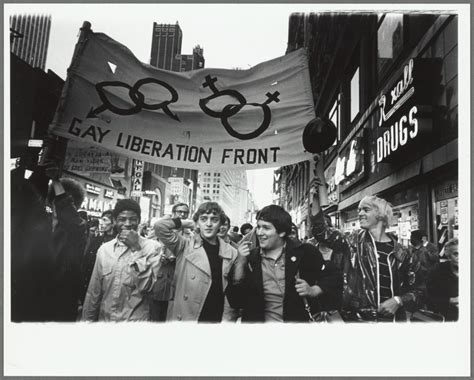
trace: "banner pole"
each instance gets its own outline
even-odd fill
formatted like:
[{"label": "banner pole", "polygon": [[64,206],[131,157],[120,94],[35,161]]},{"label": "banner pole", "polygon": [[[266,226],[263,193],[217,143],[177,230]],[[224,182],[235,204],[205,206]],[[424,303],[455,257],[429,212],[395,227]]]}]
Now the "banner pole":
[{"label": "banner pole", "polygon": [[318,190],[320,206],[322,206],[321,207],[330,205],[329,204],[328,196],[328,192],[325,178],[324,173],[324,164],[323,155],[319,153],[319,159],[317,163],[316,164],[315,173],[322,183],[319,187],[319,192]]},{"label": "banner pole", "polygon": [[79,34],[78,40],[75,46],[70,66],[67,70],[67,75],[56,110],[54,115],[53,120],[48,129],[47,135],[43,144],[43,150],[39,165],[44,164],[44,161],[49,158],[56,160],[61,173],[62,172],[67,146],[67,139],[62,137],[54,136],[51,132],[52,126],[56,123],[63,111],[67,97],[73,82],[70,73],[75,67],[77,65],[78,59],[82,53],[88,39],[92,32],[91,23],[87,21],[84,21]]}]

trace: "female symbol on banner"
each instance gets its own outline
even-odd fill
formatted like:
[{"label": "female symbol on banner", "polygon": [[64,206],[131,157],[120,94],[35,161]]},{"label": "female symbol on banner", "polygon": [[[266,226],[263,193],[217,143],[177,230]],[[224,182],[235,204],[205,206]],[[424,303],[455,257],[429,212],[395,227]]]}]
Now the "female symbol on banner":
[{"label": "female symbol on banner", "polygon": [[[281,94],[276,90],[273,94],[267,93],[267,99],[263,104],[255,103],[248,103],[243,95],[236,90],[228,89],[220,91],[214,84],[218,79],[207,74],[205,78],[205,82],[202,84],[203,88],[209,87],[212,90],[213,94],[206,98],[200,99],[199,104],[203,112],[214,118],[220,118],[223,126],[230,135],[241,140],[248,140],[260,136],[268,127],[271,121],[271,111],[268,105],[272,102],[278,102],[281,100],[277,97]],[[245,106],[260,107],[263,111],[263,121],[257,129],[249,133],[238,133],[229,123],[229,118],[235,115],[242,110]],[[221,112],[215,111],[206,106],[208,102],[222,96],[230,96],[237,100],[240,104],[229,104],[225,106]]]}]

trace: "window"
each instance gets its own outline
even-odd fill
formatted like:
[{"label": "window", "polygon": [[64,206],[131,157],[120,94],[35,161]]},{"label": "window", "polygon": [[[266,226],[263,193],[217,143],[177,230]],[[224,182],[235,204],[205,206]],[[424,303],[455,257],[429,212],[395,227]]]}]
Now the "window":
[{"label": "window", "polygon": [[378,28],[377,35],[377,71],[379,80],[381,80],[384,75],[398,57],[402,51],[404,46],[403,42],[404,38],[403,34],[404,28],[404,18],[403,14],[389,13],[383,18]]},{"label": "window", "polygon": [[360,107],[359,97],[360,93],[360,84],[359,71],[359,67],[357,67],[357,68],[351,79],[350,84],[350,119],[352,123],[359,113]]}]

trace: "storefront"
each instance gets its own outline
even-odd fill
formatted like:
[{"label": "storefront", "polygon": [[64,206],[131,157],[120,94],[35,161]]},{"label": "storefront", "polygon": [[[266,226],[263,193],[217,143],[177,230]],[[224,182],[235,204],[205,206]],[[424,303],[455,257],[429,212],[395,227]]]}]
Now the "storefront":
[{"label": "storefront", "polygon": [[85,179],[68,173],[68,177],[72,178],[81,183],[86,192],[84,200],[80,208],[82,210],[87,211],[89,217],[94,219],[96,218],[100,218],[103,212],[107,210],[113,209],[117,200],[124,197],[117,193],[117,190],[111,187],[105,187],[104,185],[93,182],[89,179]]},{"label": "storefront", "polygon": [[[355,116],[352,129],[339,143],[334,177],[339,190],[339,209],[342,229],[348,233],[358,228],[357,207],[361,199],[368,194],[381,196],[393,205],[394,216],[387,230],[398,236],[399,242],[408,246],[412,230],[421,229],[426,231],[430,240],[441,247],[449,239],[456,236],[458,230],[457,211],[458,156],[457,143],[457,21],[455,17],[444,17],[436,19],[413,49],[406,59],[386,70],[386,79],[381,85],[381,90],[373,100]],[[363,82],[370,79],[360,75],[360,88],[368,87]],[[331,179],[331,161],[326,169],[326,178]],[[397,16],[393,19],[407,21]]]}]

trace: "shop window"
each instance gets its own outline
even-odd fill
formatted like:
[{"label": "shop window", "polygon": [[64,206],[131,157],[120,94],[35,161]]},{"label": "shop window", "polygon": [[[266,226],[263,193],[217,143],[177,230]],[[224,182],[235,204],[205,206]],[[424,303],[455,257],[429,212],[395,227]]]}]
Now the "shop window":
[{"label": "shop window", "polygon": [[385,15],[379,25],[377,33],[377,67],[378,77],[380,80],[394,63],[401,53],[404,47],[404,15],[402,14],[390,13]]},{"label": "shop window", "polygon": [[360,103],[359,99],[360,93],[360,87],[359,66],[357,68],[352,76],[350,83],[350,119],[352,123],[358,115],[360,110]]}]

